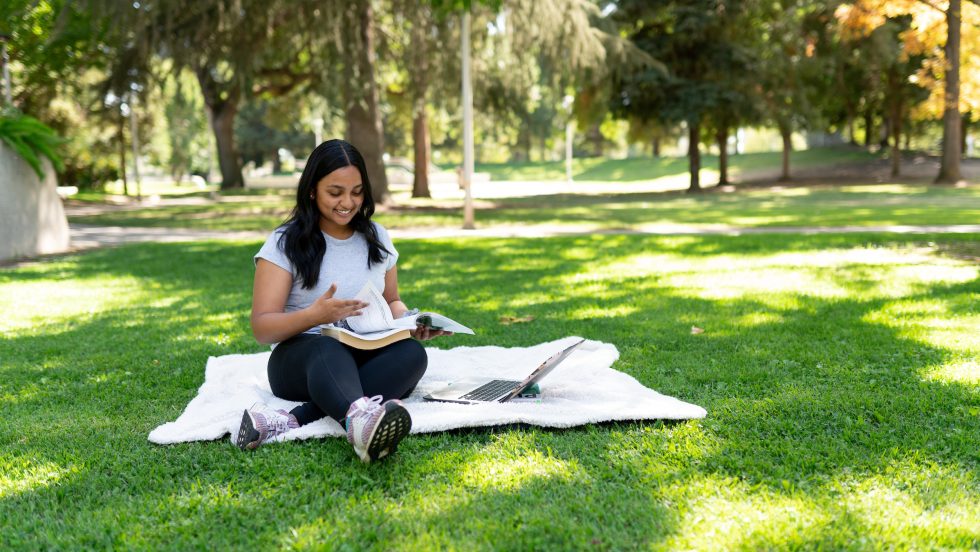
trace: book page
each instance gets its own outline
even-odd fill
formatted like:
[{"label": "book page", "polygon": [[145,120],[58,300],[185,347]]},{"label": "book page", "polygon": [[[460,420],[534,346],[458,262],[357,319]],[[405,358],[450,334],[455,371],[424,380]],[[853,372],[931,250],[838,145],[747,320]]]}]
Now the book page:
[{"label": "book page", "polygon": [[385,330],[394,327],[394,321],[389,307],[380,291],[369,281],[354,298],[368,304],[367,308],[361,309],[361,315],[346,318],[346,321],[355,332],[363,334]]},{"label": "book page", "polygon": [[415,315],[419,322],[434,329],[439,329],[453,332],[454,333],[474,335],[473,330],[443,315],[432,312],[426,312]]}]

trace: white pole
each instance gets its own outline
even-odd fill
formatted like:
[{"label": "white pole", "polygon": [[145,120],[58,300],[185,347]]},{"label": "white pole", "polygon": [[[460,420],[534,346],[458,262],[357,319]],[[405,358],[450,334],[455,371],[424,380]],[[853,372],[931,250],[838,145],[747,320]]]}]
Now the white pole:
[{"label": "white pole", "polygon": [[566,167],[566,179],[568,183],[573,183],[572,171],[573,149],[573,141],[575,126],[575,120],[569,120],[566,125],[566,141],[565,145]]},{"label": "white pole", "polygon": [[463,13],[462,26],[462,82],[463,116],[463,140],[464,144],[463,159],[464,215],[463,229],[475,229],[474,214],[471,189],[471,184],[474,171],[474,150],[471,77],[470,72],[470,15],[468,11]]},{"label": "white pole", "polygon": [[569,184],[573,182],[572,171],[573,147],[573,141],[576,122],[573,117],[574,97],[569,94],[564,96],[562,103],[565,113],[567,117],[566,124],[565,151],[566,167],[566,180]]},{"label": "white pole", "polygon": [[314,148],[318,147],[322,140],[322,132],[324,124],[324,120],[320,117],[313,118],[313,124],[315,137],[315,141]]},{"label": "white pole", "polygon": [[7,48],[7,36],[5,35],[0,36],[0,41],[2,41],[2,62],[3,68],[2,68],[4,84],[4,95],[7,106],[12,106],[12,96],[10,75],[9,68],[9,58]]},{"label": "white pole", "polygon": [[131,92],[130,97],[130,114],[131,126],[132,144],[134,168],[134,177],[136,182],[137,196],[137,201],[142,202],[141,189],[141,180],[139,166],[139,157],[138,153],[139,147],[139,142],[137,130],[136,109],[136,96],[135,92]]}]

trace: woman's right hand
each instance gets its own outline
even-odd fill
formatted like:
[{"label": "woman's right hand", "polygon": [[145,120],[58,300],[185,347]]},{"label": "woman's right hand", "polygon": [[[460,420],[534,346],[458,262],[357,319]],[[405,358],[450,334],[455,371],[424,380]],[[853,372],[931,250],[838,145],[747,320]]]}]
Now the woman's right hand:
[{"label": "woman's right hand", "polygon": [[333,323],[343,319],[361,314],[361,309],[366,308],[369,304],[355,299],[339,299],[334,297],[337,289],[336,283],[333,283],[327,291],[321,296],[308,308],[313,315],[317,324],[322,324]]}]

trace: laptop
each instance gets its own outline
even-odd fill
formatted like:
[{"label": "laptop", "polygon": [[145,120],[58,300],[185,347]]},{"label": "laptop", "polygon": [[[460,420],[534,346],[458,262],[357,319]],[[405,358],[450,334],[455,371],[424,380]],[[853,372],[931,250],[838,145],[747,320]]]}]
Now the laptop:
[{"label": "laptop", "polygon": [[444,388],[424,396],[425,400],[474,404],[490,402],[504,402],[516,396],[525,388],[539,381],[570,356],[570,354],[586,340],[582,339],[550,357],[542,363],[523,380],[508,380],[479,378],[461,380],[451,383]]}]

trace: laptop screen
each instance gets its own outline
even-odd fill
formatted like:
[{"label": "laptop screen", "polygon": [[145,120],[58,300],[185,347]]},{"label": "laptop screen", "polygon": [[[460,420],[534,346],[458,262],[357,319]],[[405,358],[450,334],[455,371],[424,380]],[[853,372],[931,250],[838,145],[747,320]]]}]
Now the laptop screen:
[{"label": "laptop screen", "polygon": [[522,383],[520,390],[536,382],[552,371],[558,365],[562,362],[578,347],[584,343],[584,338],[550,357],[534,370]]}]

